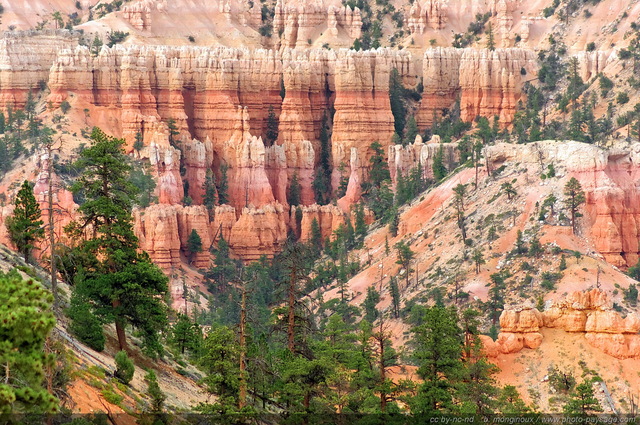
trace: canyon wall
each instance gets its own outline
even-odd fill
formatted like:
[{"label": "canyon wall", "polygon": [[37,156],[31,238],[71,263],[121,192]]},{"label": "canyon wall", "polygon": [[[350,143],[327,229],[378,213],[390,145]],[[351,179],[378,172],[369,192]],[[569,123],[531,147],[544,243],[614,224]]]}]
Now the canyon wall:
[{"label": "canyon wall", "polygon": [[494,347],[490,341],[486,341],[490,352],[513,353],[526,348],[536,349],[544,339],[539,330],[544,327],[561,329],[567,332],[582,333],[589,344],[616,358],[640,358],[640,316],[635,313],[629,313],[625,317],[613,310],[613,303],[606,292],[596,289],[584,292],[571,292],[564,299],[554,302],[551,307],[541,312],[530,306],[513,307],[504,310],[500,318],[500,333]]},{"label": "canyon wall", "polygon": [[[626,150],[614,149],[604,150],[592,145],[576,142],[564,142],[546,141],[522,145],[498,144],[489,148],[486,152],[490,166],[494,169],[507,160],[538,167],[553,163],[558,176],[576,177],[584,190],[586,202],[580,210],[586,214],[579,222],[579,230],[591,240],[596,250],[603,255],[608,263],[618,266],[633,266],[638,262],[640,251],[638,240],[640,233],[640,194],[636,183],[640,174],[640,144],[633,144]],[[563,197],[558,196],[561,203]]]}]

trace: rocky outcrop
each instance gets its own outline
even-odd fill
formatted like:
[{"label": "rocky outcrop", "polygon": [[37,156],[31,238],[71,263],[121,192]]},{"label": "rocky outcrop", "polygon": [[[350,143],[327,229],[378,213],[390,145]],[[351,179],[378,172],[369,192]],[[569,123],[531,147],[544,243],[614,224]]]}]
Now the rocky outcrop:
[{"label": "rocky outcrop", "polygon": [[542,327],[562,329],[567,332],[577,332],[584,333],[586,339],[589,344],[616,358],[640,358],[640,316],[636,313],[631,313],[624,317],[613,310],[613,304],[607,293],[598,289],[594,289],[584,292],[573,292],[567,295],[565,299],[555,302],[552,306],[541,313],[537,309],[530,307],[517,307],[504,310],[500,318],[501,332],[496,343],[497,348],[502,354],[518,352],[523,348],[537,348],[542,341],[542,335],[539,331]]},{"label": "rocky outcrop", "polygon": [[451,108],[458,96],[460,97],[461,119],[469,122],[480,116],[490,117],[498,116],[501,125],[505,126],[511,123],[516,110],[517,103],[521,96],[521,85],[536,69],[536,56],[533,51],[521,49],[473,49],[437,48],[425,50],[423,62],[423,71],[424,91],[420,110],[418,114],[418,123],[421,128],[431,125],[433,119],[441,114],[443,108]]},{"label": "rocky outcrop", "polygon": [[148,253],[151,259],[160,267],[166,270],[180,265],[180,259],[181,239],[178,229],[178,217],[177,210],[182,208],[182,206],[157,204],[159,205],[153,205],[143,210],[134,210],[134,227],[136,235],[139,239],[140,249]]},{"label": "rocky outcrop", "polygon": [[511,310],[504,310],[500,317],[500,333],[496,342],[499,352],[506,354],[520,351],[524,348],[535,349],[541,345],[543,338],[540,329],[543,324],[543,318],[541,314],[537,309],[530,307],[518,307]]},{"label": "rocky outcrop", "polygon": [[[389,77],[394,61],[394,56],[409,57],[404,53],[381,49],[376,52],[341,51],[336,61],[335,86],[336,90],[334,124],[332,138],[332,155],[334,166],[332,181],[334,189],[338,187],[340,176],[338,166],[349,167],[352,147],[356,149],[360,167],[364,167],[372,154],[369,145],[376,140],[386,149],[390,142],[394,131],[393,126],[394,121],[389,102]],[[359,169],[360,174],[365,170]]]},{"label": "rocky outcrop", "polygon": [[491,168],[496,167],[506,161],[526,163],[536,166],[553,163],[556,169],[561,171],[569,177],[574,176],[578,179],[585,193],[586,201],[585,205],[586,219],[581,221],[597,251],[601,253],[609,263],[618,266],[631,266],[636,264],[639,258],[640,250],[638,239],[640,232],[640,195],[637,190],[636,182],[640,173],[640,144],[636,144],[625,150],[610,149],[606,151],[595,146],[576,142],[566,142],[546,141],[523,145],[499,144],[488,149],[486,153]]},{"label": "rocky outcrop", "polygon": [[413,33],[423,34],[426,28],[430,28],[436,30],[442,29],[448,21],[448,5],[446,1],[438,0],[429,0],[425,1],[415,1],[411,7],[409,13],[407,20],[409,30]]},{"label": "rocky outcrop", "polygon": [[405,146],[401,145],[391,145],[388,149],[388,160],[390,172],[394,186],[397,184],[398,174],[399,173],[406,177],[413,170],[420,166],[422,171],[422,177],[425,179],[433,179],[433,165],[434,159],[442,148],[443,159],[443,163],[448,170],[452,170],[459,161],[459,151],[456,143],[441,143],[440,137],[436,135],[426,144],[423,143],[422,137],[418,135],[414,143]]},{"label": "rocky outcrop", "polygon": [[5,32],[0,39],[0,105],[4,108],[10,105],[14,108],[23,108],[27,100],[30,91],[34,93],[40,91],[49,78],[50,69],[56,58],[58,52],[66,48],[78,46],[79,33],[74,31],[60,30],[45,30],[43,31],[13,31]]},{"label": "rocky outcrop", "polygon": [[283,208],[279,203],[275,203],[258,208],[243,208],[242,213],[240,217],[231,230],[231,234],[229,240],[229,244],[234,253],[247,261],[256,260],[263,256],[271,257],[277,253],[280,252],[286,240],[287,232],[286,224],[284,218],[285,213]]}]

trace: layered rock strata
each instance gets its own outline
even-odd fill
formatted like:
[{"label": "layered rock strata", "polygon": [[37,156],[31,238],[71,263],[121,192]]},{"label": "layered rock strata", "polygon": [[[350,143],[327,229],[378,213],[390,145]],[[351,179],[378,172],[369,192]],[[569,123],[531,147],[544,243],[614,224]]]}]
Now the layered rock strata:
[{"label": "layered rock strata", "polygon": [[640,358],[640,315],[631,313],[624,317],[613,310],[613,303],[606,292],[596,289],[584,292],[572,292],[563,300],[557,301],[548,309],[542,312],[532,307],[518,307],[504,310],[500,318],[501,331],[494,347],[489,341],[489,351],[497,350],[502,353],[514,353],[526,348],[537,348],[542,342],[541,328],[557,328],[569,332],[584,333],[585,338],[589,344],[616,358]]}]

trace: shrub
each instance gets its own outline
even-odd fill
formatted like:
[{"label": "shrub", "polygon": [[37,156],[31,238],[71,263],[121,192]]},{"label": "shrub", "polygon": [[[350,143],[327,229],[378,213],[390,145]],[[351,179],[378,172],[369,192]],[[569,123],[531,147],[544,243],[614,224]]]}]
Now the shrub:
[{"label": "shrub", "polygon": [[60,108],[64,115],[65,114],[71,109],[71,106],[68,101],[64,100],[60,105]]},{"label": "shrub", "polygon": [[116,368],[115,377],[120,381],[125,384],[129,384],[133,378],[135,370],[135,366],[125,351],[119,351],[115,357]]},{"label": "shrub", "polygon": [[616,100],[618,104],[625,104],[629,102],[629,97],[627,93],[625,92],[619,92],[617,96]]}]

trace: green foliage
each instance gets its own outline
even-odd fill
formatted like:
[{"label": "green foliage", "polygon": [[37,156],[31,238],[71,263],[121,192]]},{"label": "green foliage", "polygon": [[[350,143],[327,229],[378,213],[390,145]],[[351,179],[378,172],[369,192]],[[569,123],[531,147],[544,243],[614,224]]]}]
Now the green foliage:
[{"label": "green foliage", "polygon": [[590,378],[583,381],[583,382],[576,386],[574,391],[570,395],[570,399],[564,407],[564,413],[567,415],[577,415],[583,417],[599,412],[602,412],[602,408],[599,401],[595,396],[593,389],[593,382]]},{"label": "green foliage", "polygon": [[627,93],[625,92],[619,92],[616,98],[617,103],[622,105],[628,103],[629,101],[629,97]]},{"label": "green foliage", "polygon": [[279,122],[276,116],[275,111],[272,105],[270,105],[268,111],[266,126],[265,139],[265,146],[272,146],[276,141],[278,137],[278,130]]},{"label": "green foliage", "polygon": [[45,389],[45,369],[54,366],[55,358],[44,351],[45,341],[55,325],[55,319],[51,309],[53,298],[51,294],[33,280],[24,281],[14,269],[8,273],[0,273],[0,365],[0,413],[6,414],[17,413],[55,413],[58,409],[58,400]]},{"label": "green foliage", "polygon": [[129,35],[129,33],[128,32],[120,31],[111,31],[107,33],[107,45],[108,47],[112,47],[116,44],[123,42]]},{"label": "green foliage", "polygon": [[441,181],[446,176],[448,172],[445,166],[444,161],[444,151],[443,146],[444,145],[440,144],[439,148],[434,158],[432,167],[434,178],[437,182]]},{"label": "green foliage", "polygon": [[60,108],[64,115],[65,114],[71,109],[71,106],[69,102],[65,100],[61,102],[60,107]]},{"label": "green foliage", "polygon": [[367,288],[367,294],[364,302],[365,314],[364,319],[368,321],[369,323],[373,323],[378,317],[379,313],[376,307],[377,304],[380,300],[380,295],[374,287],[371,286]]},{"label": "green foliage", "polygon": [[189,254],[189,258],[190,262],[193,260],[193,256],[197,253],[203,252],[202,240],[196,229],[192,229],[192,230],[187,240],[187,250]]},{"label": "green foliage", "polygon": [[291,206],[296,206],[300,205],[301,201],[301,190],[302,192],[301,186],[298,180],[297,172],[294,172],[289,188],[288,195],[288,201]]},{"label": "green foliage", "polygon": [[130,172],[129,181],[137,188],[138,192],[135,201],[140,207],[145,208],[157,201],[157,197],[153,195],[156,185],[149,166],[145,164],[144,168],[135,162]]},{"label": "green foliage", "polygon": [[221,236],[218,242],[217,248],[214,252],[214,265],[204,274],[205,282],[210,289],[214,288],[218,291],[223,291],[227,284],[234,279],[236,271],[236,262],[230,258],[230,253],[229,246],[225,239]]},{"label": "green foliage", "polygon": [[235,412],[239,388],[239,373],[237,373],[240,352],[235,333],[227,327],[219,326],[211,329],[204,342],[203,353],[199,363],[206,375],[202,382],[207,392],[217,396],[217,402],[212,405],[200,405],[198,410],[208,413],[225,414]]},{"label": "green foliage", "polygon": [[33,188],[29,182],[25,180],[17,194],[14,203],[15,207],[12,216],[8,217],[6,221],[6,226],[10,239],[15,245],[26,261],[30,261],[30,254],[38,240],[43,238],[45,232],[41,218],[41,211],[33,193]]},{"label": "green foliage", "polygon": [[206,175],[204,185],[203,203],[209,212],[209,217],[211,221],[213,218],[213,211],[216,204],[216,200],[217,198],[216,193],[215,178],[212,171],[208,169]]},{"label": "green foliage", "polygon": [[124,384],[127,385],[130,383],[133,378],[135,371],[134,363],[127,355],[126,351],[119,351],[114,358],[116,366],[116,370],[114,374],[117,379]]},{"label": "green foliage", "polygon": [[220,205],[224,204],[228,204],[229,200],[228,195],[228,167],[226,164],[222,164],[220,168],[221,177],[217,189],[218,197],[218,201]]},{"label": "green foliage", "polygon": [[459,97],[451,110],[445,109],[442,112],[442,119],[434,112],[434,122],[430,131],[425,134],[425,140],[428,139],[429,133],[431,134],[440,136],[443,143],[449,143],[458,138],[465,132],[471,128],[471,123],[462,121],[460,117],[460,101]]},{"label": "green foliage", "polygon": [[166,396],[159,386],[155,372],[150,368],[144,378],[147,384],[147,394],[151,401],[150,409],[150,413],[161,413],[163,410],[164,403],[167,397]]},{"label": "green foliage", "polygon": [[577,209],[586,201],[585,195],[579,182],[575,177],[572,177],[566,184],[564,188],[565,202],[565,207],[569,210],[571,217],[571,224],[574,235],[575,234],[576,228],[576,219],[581,216]]},{"label": "green foliage", "polygon": [[105,342],[105,336],[103,332],[101,321],[92,312],[89,302],[81,297],[72,297],[70,307],[66,313],[71,320],[70,327],[70,331],[81,341],[91,348],[99,352],[104,350]]},{"label": "green foliage", "polygon": [[638,298],[638,290],[636,284],[630,284],[628,289],[624,291],[624,298],[630,305],[634,306],[637,304]]},{"label": "green foliage", "polygon": [[320,205],[324,205],[329,204],[331,192],[331,149],[329,145],[330,138],[328,120],[328,116],[325,112],[323,116],[323,120],[320,132],[320,151],[319,166],[317,169],[312,185],[314,191],[316,202]]},{"label": "green foliage", "polygon": [[[80,153],[78,167],[84,171],[72,187],[73,192],[83,191],[87,201],[79,207],[80,222],[72,222],[66,229],[71,239],[80,240],[77,250],[83,260],[75,277],[75,285],[72,297],[81,301],[86,300],[92,302],[92,311],[106,323],[115,322],[121,350],[126,348],[124,327],[128,322],[141,332],[146,351],[150,354],[162,352],[158,334],[166,325],[166,307],[159,295],[166,293],[168,280],[161,270],[150,261],[147,254],[138,253],[138,241],[134,233],[131,213],[133,201],[137,191],[128,178],[131,168],[122,149],[124,141],[107,136],[96,127],[92,133],[92,145]],[[92,230],[91,238],[83,239],[83,230],[89,226]]]}]

